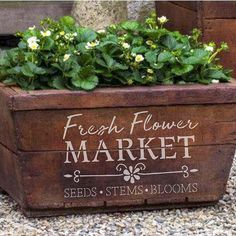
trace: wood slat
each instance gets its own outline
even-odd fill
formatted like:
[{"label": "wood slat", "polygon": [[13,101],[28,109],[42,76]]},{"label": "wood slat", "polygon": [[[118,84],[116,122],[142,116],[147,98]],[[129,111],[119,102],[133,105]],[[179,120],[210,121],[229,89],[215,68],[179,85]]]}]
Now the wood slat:
[{"label": "wood slat", "polygon": [[24,94],[15,95],[14,98],[13,111],[27,110],[56,109],[95,108],[108,107],[128,107],[143,106],[164,105],[197,104],[207,104],[236,103],[236,84],[232,83],[225,83],[227,84],[209,85],[185,85],[163,86],[137,87],[139,86],[132,87],[102,88],[96,89],[91,92],[77,91],[59,90],[61,91],[53,90],[35,91]]},{"label": "wood slat", "polygon": [[197,1],[172,1],[170,2],[181,7],[183,7],[189,10],[196,11],[197,11],[198,5],[197,7],[198,3]]},{"label": "wood slat", "polygon": [[219,46],[221,42],[226,42],[229,46],[229,51],[220,54],[220,57],[223,65],[227,68],[234,69],[233,77],[234,76],[235,78],[236,74],[236,63],[234,59],[234,58],[236,51],[235,41],[236,35],[236,30],[232,30],[236,28],[236,19],[207,19],[205,20],[204,21],[204,29],[203,40],[207,42],[214,41],[215,41]]},{"label": "wood slat", "polygon": [[[155,148],[160,148],[160,141],[159,137],[166,137],[175,135],[175,140],[178,136],[190,136],[195,135],[195,142],[190,141],[189,145],[210,145],[236,143],[236,111],[235,104],[222,104],[220,105],[206,105],[184,106],[171,106],[151,107],[129,108],[90,109],[68,110],[37,111],[19,112],[16,115],[16,123],[18,142],[18,149],[26,151],[47,151],[66,150],[67,146],[66,141],[72,141],[74,150],[79,150],[81,140],[87,140],[87,150],[97,150],[100,140],[104,140],[108,149],[118,149],[118,143],[117,139],[132,139],[133,144],[130,149],[140,148],[140,142],[137,138],[145,138],[145,143],[152,137],[157,137],[154,141],[150,142],[149,146]],[[192,123],[192,127],[197,126],[193,130],[188,127],[180,129],[176,127],[169,129],[167,128],[154,130],[150,129],[157,121],[160,126],[164,123],[170,125],[174,122],[176,124],[182,120],[185,126],[189,119]],[[95,134],[93,135],[89,134],[81,135],[79,128],[80,125],[83,129],[82,133],[87,132],[90,126],[94,126],[97,131],[103,126],[107,127],[106,131],[101,135]],[[122,131],[118,133],[114,132],[108,133],[108,127],[115,128]],[[183,146],[183,142],[170,142],[175,146]],[[68,128],[63,139],[66,125],[69,120],[68,126],[74,125],[74,127]],[[142,123],[133,126],[132,130],[132,123],[136,120]],[[68,120],[68,116],[79,114]],[[150,120],[146,123],[145,122],[151,114]],[[129,145],[124,140],[124,146]],[[136,119],[134,114],[139,112]],[[112,126],[112,120],[115,118]]]},{"label": "wood slat", "polygon": [[0,145],[0,190],[3,190],[9,194],[22,206],[24,205],[24,192],[22,186],[21,170],[19,167],[19,161],[17,156],[10,150],[1,144]]},{"label": "wood slat", "polygon": [[160,16],[164,15],[165,16],[169,19],[169,22],[167,22],[166,27],[171,30],[177,30],[181,32],[181,33],[188,34],[192,31],[193,28],[197,26],[197,13],[194,11],[184,7],[179,4],[181,4],[179,1],[178,5],[171,2],[165,1],[157,1],[156,4],[157,15]]},{"label": "wood slat", "polygon": [[[172,160],[155,160],[141,161],[146,165],[146,169],[140,172],[148,173],[168,171],[181,169],[183,165],[187,165],[190,169],[196,169],[199,171],[192,173],[191,171],[189,177],[184,178],[182,173],[171,175],[141,176],[141,179],[134,184],[124,181],[123,176],[95,177],[81,177],[83,174],[92,175],[96,174],[100,175],[107,174],[114,175],[118,173],[116,169],[117,162],[88,163],[64,164],[64,159],[65,153],[61,152],[54,152],[49,155],[45,152],[29,153],[21,153],[21,158],[23,161],[24,175],[23,177],[24,185],[27,190],[26,197],[28,205],[31,209],[42,209],[75,208],[82,208],[85,206],[102,206],[106,202],[105,206],[127,206],[139,204],[144,207],[143,204],[146,199],[148,204],[168,204],[177,202],[181,205],[188,199],[188,203],[201,201],[202,202],[217,201],[221,196],[224,190],[232,160],[235,147],[227,145],[223,146],[191,147],[190,151],[194,154],[191,160],[184,159]],[[163,186],[168,185],[174,186],[176,184],[182,184],[187,189],[188,184],[190,184],[189,191],[181,193],[162,193],[160,192],[155,194],[153,185],[159,185]],[[75,183],[72,178],[68,178],[62,177],[66,174],[72,174],[76,170],[80,170],[80,178],[79,182]],[[127,160],[124,164],[133,166],[139,162],[135,162]],[[142,186],[132,194],[131,191],[138,186]],[[89,196],[92,186],[93,188],[94,196]],[[195,191],[193,185],[195,183],[197,191]],[[210,167],[213,171],[208,171]]]},{"label": "wood slat", "polygon": [[12,90],[12,89],[1,84],[0,91],[0,144],[2,144],[14,151],[18,150],[17,149],[16,144],[16,139],[14,127],[14,123],[12,114],[11,110],[12,106],[12,99],[16,92]]},{"label": "wood slat", "polygon": [[236,18],[236,2],[234,1],[204,1],[203,6],[203,10],[204,18],[215,19],[231,19]]}]

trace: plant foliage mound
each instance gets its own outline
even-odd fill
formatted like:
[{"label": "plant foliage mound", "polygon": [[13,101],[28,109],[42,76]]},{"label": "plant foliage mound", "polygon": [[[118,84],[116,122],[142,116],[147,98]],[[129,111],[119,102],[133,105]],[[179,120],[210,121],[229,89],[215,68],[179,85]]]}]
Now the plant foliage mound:
[{"label": "plant foliage mound", "polygon": [[133,21],[128,21],[115,25],[111,25],[104,30],[95,31],[91,29],[76,25],[74,19],[68,16],[62,17],[58,22],[48,18],[43,20],[40,28],[31,27],[22,33],[17,33],[17,36],[21,37],[18,47],[8,50],[0,59],[0,80],[9,85],[15,84],[27,90],[53,88],[57,89],[86,90],[91,90],[98,86],[127,85],[177,84],[192,83],[197,83],[208,84],[229,81],[231,71],[223,68],[218,62],[217,56],[220,51],[229,49],[226,43],[222,43],[218,49],[213,42],[206,44],[199,41],[200,32],[195,28],[191,35],[183,35],[176,31],[172,32],[164,28],[164,23],[168,21],[164,16],[156,19],[156,15],[152,14],[143,24]]}]

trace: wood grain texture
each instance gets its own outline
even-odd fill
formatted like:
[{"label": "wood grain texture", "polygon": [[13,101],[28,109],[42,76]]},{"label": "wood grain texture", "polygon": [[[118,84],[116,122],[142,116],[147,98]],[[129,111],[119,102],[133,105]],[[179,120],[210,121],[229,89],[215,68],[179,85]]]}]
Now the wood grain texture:
[{"label": "wood grain texture", "polygon": [[[233,56],[235,55],[236,49],[235,42],[236,34],[236,30],[232,30],[232,29],[236,29],[236,19],[205,19],[204,22],[205,27],[203,37],[204,41],[208,42],[211,41],[215,41],[218,45],[222,42],[227,42],[229,46],[230,50],[227,52],[222,53],[220,56],[222,59],[223,65],[228,68],[236,68],[236,63]],[[235,3],[235,7],[234,9],[236,13],[236,1]],[[235,69],[234,74],[235,76],[236,71]]]},{"label": "wood grain texture", "polygon": [[[236,113],[235,104],[222,104],[220,105],[171,106],[166,106],[130,108],[89,109],[69,110],[32,111],[24,112],[17,112],[16,117],[16,125],[18,132],[18,148],[23,151],[45,151],[66,150],[65,140],[73,140],[75,150],[79,150],[81,140],[87,140],[87,150],[95,150],[98,146],[99,140],[103,139],[110,150],[118,147],[117,138],[132,139],[133,143],[131,148],[137,148],[140,144],[139,138],[145,138],[145,142],[151,137],[176,136],[190,135],[195,135],[195,142],[188,145],[205,145],[228,144],[236,144],[236,136],[235,132],[236,128]],[[125,128],[119,133],[113,132],[109,134],[108,130],[92,135],[86,133],[91,125],[97,128],[93,130],[99,130],[101,126],[110,127],[114,117],[116,117],[112,127],[117,126],[117,129]],[[170,129],[166,128],[164,129],[160,127],[156,130],[151,129],[156,122],[162,127],[168,125],[182,121],[185,126],[190,119],[193,127],[196,123],[198,126],[194,129],[185,128],[181,129],[174,127]],[[63,138],[66,125],[68,121],[68,116],[79,114],[70,120],[70,124],[75,126],[68,129],[64,140]],[[157,139],[149,143],[149,147],[159,147],[161,141]],[[134,126],[132,134],[130,134],[132,126],[136,113],[140,113],[136,119],[141,123]],[[175,142],[173,146],[182,146],[182,142],[179,143]],[[80,126],[83,128],[82,136],[79,128]],[[124,147],[128,143],[124,141]]]},{"label": "wood grain texture", "polygon": [[208,19],[232,19],[236,18],[236,2],[234,1],[204,1],[203,4],[203,13],[205,18]]},{"label": "wood grain texture", "polygon": [[6,192],[18,202],[23,208],[24,204],[24,193],[23,186],[21,180],[22,180],[21,175],[21,169],[19,163],[20,161],[16,155],[10,150],[1,144],[0,145],[0,186],[2,190],[2,191]]},{"label": "wood grain texture", "polygon": [[[81,175],[86,174],[115,174],[117,162],[111,163],[93,163],[88,167],[86,163],[79,163],[76,165],[63,165],[65,152],[54,152],[49,155],[45,152],[29,153],[21,153],[21,159],[25,161],[23,166],[24,172],[23,180],[25,188],[27,189],[26,197],[28,205],[31,209],[46,209],[91,207],[103,207],[141,205],[145,203],[152,204],[184,203],[217,201],[223,194],[231,165],[235,148],[231,145],[217,145],[219,146],[195,147],[191,147],[192,159],[188,160],[179,159],[175,161],[170,160],[160,161],[162,160],[142,161],[146,166],[145,173],[181,169],[181,166],[186,165],[190,168],[197,168],[200,172],[192,173],[188,178],[184,178],[182,174],[167,175],[159,176],[141,176],[141,179],[133,184],[124,181],[123,177],[112,177],[100,178],[96,177],[90,178],[81,178],[79,183],[73,183],[73,180],[63,178],[63,174],[73,173],[76,169],[80,170]],[[167,192],[163,192],[163,186],[170,185],[173,186],[179,184],[185,186],[185,192],[178,193],[170,192],[169,186]],[[69,198],[65,198],[63,193],[67,188],[80,190]],[[143,186],[139,194],[131,193],[127,194],[128,189],[138,188],[138,186]],[[89,190],[93,187],[97,188],[95,189],[96,196],[88,196]],[[151,190],[153,185],[162,185],[159,192]],[[187,187],[197,182],[197,193],[190,186],[187,192]],[[123,163],[129,165],[134,165],[133,161],[129,160]],[[116,194],[109,196],[110,192],[116,188]],[[175,191],[179,192],[179,187],[175,186]],[[147,187],[148,192],[144,192]],[[103,194],[99,194],[102,189]],[[87,193],[87,197],[81,197],[86,195]],[[51,184],[45,184],[46,182]]]},{"label": "wood grain texture", "polygon": [[24,110],[57,109],[93,108],[110,107],[132,107],[166,105],[176,105],[187,104],[191,105],[198,104],[211,104],[232,103],[236,102],[236,83],[224,83],[226,84],[197,85],[172,85],[141,87],[143,86],[125,87],[103,88],[99,88],[89,92],[82,91],[56,90],[48,90],[27,92],[27,93],[21,90],[14,96],[12,110],[17,111]]},{"label": "wood grain texture", "polygon": [[[191,9],[194,5],[193,3],[187,4],[189,3],[185,2],[184,8],[181,2],[178,3],[174,2],[174,3],[166,1],[157,1],[156,4],[157,11],[157,15],[160,16],[164,15],[165,16],[170,20],[166,25],[167,28],[171,30],[177,30],[185,34],[189,34],[192,29],[197,26],[197,16],[196,12]],[[189,7],[187,9],[186,5],[187,6]]]},{"label": "wood grain texture", "polygon": [[12,114],[11,110],[12,106],[12,98],[16,93],[11,88],[5,87],[5,86],[1,84],[0,89],[0,144],[2,144],[6,146],[11,148],[11,150],[16,151],[16,135],[14,127],[14,123]]},{"label": "wood grain texture", "polygon": [[182,7],[193,11],[197,11],[197,9],[198,5],[197,7],[198,2],[196,1],[172,1],[170,2],[174,4]]},{"label": "wood grain texture", "polygon": [[46,17],[50,17],[54,19],[57,19],[62,16],[66,15],[70,15],[73,3],[74,2],[49,2],[45,1],[39,2],[40,1],[34,2],[22,2],[17,1],[13,2],[1,2],[0,7],[0,22],[7,22],[7,24],[0,24],[0,34],[4,35],[11,34],[15,34],[16,31],[22,31],[31,26],[35,25],[39,26],[39,21]]}]

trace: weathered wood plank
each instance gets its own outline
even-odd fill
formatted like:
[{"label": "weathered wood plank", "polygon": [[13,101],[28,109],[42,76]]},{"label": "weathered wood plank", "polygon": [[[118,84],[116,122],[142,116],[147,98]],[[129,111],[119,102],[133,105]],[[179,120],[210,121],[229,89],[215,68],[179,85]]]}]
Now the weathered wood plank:
[{"label": "weathered wood plank", "polygon": [[99,108],[104,107],[132,107],[166,105],[179,105],[184,104],[188,105],[199,104],[207,104],[236,103],[236,83],[224,83],[226,84],[196,85],[174,85],[142,87],[137,86],[131,87],[100,88],[90,92],[81,91],[55,90],[33,91],[26,94],[21,94],[15,95],[12,109],[15,111],[24,110],[51,109]]},{"label": "weathered wood plank", "polygon": [[166,25],[167,28],[173,30],[177,30],[185,34],[189,34],[192,29],[197,26],[197,13],[194,11],[182,6],[180,2],[178,4],[166,1],[157,1],[156,4],[157,11],[157,15],[160,16],[164,15],[170,20]]},{"label": "weathered wood plank", "polygon": [[203,40],[207,42],[214,41],[219,44],[222,42],[227,42],[229,46],[230,50],[229,52],[225,52],[220,55],[224,66],[230,68],[236,68],[236,64],[234,59],[233,61],[233,54],[234,56],[236,52],[235,41],[236,35],[236,31],[234,30],[230,30],[236,28],[236,19],[205,19],[204,22],[205,30],[204,28]]},{"label": "weathered wood plank", "polygon": [[[235,12],[236,6],[236,2],[234,1],[204,1],[203,6],[203,10],[204,18],[217,19],[231,19],[236,18],[236,10]],[[231,29],[231,26],[230,27]]]},{"label": "weathered wood plank", "polygon": [[0,143],[0,189],[9,194],[21,205],[23,206],[24,200],[23,201],[24,195],[24,191],[22,187],[21,176],[21,170],[19,167],[19,161],[17,156],[11,151],[2,145]]},{"label": "weathered wood plank", "polygon": [[[100,140],[103,140],[108,149],[118,149],[120,145],[134,149],[141,146],[155,136],[155,140],[149,141],[148,146],[157,148],[161,146],[161,137],[171,137],[175,134],[174,141],[167,141],[175,146],[183,146],[183,140],[177,142],[178,136],[194,136],[194,141],[189,139],[189,145],[236,144],[236,136],[235,132],[236,128],[236,113],[235,104],[224,104],[220,105],[206,105],[184,106],[169,106],[130,108],[89,109],[40,111],[17,112],[16,117],[16,122],[18,134],[18,146],[20,150],[27,151],[43,151],[66,150],[71,140],[74,150],[79,150],[82,143],[86,140],[86,150],[97,150]],[[143,139],[142,143],[140,138]]]},{"label": "weathered wood plank", "polygon": [[[233,158],[234,146],[225,145],[219,146],[191,147],[190,151],[192,154],[192,159],[134,161],[128,160],[124,162],[113,162],[73,163],[71,164],[65,163],[66,152],[53,152],[49,154],[44,152],[30,153],[21,153],[21,160],[24,160],[23,164],[24,172],[23,180],[25,188],[27,189],[26,198],[30,208],[34,209],[59,208],[71,208],[87,206],[104,206],[104,201],[106,206],[119,206],[143,204],[144,200],[149,204],[178,203],[186,203],[186,198],[189,203],[201,201],[203,202],[216,201],[220,198],[224,190]],[[125,167],[121,166],[117,170],[117,165],[124,163],[127,167],[136,165],[141,162],[146,168],[141,169],[141,163],[137,172],[141,179],[135,179],[135,183],[130,183],[130,179],[125,181],[123,173]],[[78,177],[78,182],[74,182],[74,175],[75,171],[80,171]],[[184,165],[187,166],[188,170],[181,172]],[[63,177],[71,174],[73,177]],[[180,171],[173,174],[171,171]],[[158,174],[163,172],[169,172],[165,174]],[[213,171],[208,171],[210,166]],[[181,148],[177,152],[183,152]],[[184,177],[185,172],[189,174]],[[51,183],[49,185],[44,183]]]},{"label": "weathered wood plank", "polygon": [[8,147],[12,149],[10,150],[16,151],[16,139],[14,127],[14,123],[12,114],[11,110],[12,106],[12,97],[16,94],[12,89],[2,85],[0,88],[0,144],[3,144]]},{"label": "weathered wood plank", "polygon": [[196,11],[197,11],[197,6],[198,2],[196,1],[172,1],[170,2],[181,7],[183,7],[189,10]]}]

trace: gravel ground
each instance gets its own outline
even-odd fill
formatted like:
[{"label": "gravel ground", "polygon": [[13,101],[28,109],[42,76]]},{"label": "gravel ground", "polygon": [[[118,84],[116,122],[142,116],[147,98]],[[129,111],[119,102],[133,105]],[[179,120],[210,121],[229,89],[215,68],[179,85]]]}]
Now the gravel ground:
[{"label": "gravel ground", "polygon": [[223,198],[217,205],[209,207],[204,207],[192,209],[179,209],[169,210],[147,211],[124,213],[107,214],[85,215],[73,215],[65,217],[58,217],[35,219],[28,219],[22,215],[16,203],[6,195],[0,194],[0,235],[5,236],[10,235],[19,236],[48,235],[52,236],[57,235],[82,235],[86,236],[103,235],[110,236],[114,235],[121,236],[137,236],[141,235],[148,236],[169,235],[180,236],[184,235],[229,236],[236,236],[236,157],[231,173],[226,192]]}]

